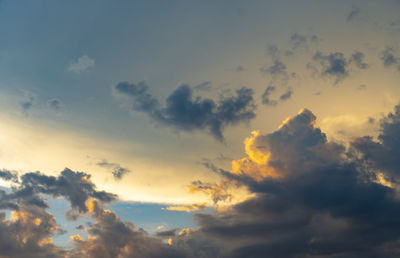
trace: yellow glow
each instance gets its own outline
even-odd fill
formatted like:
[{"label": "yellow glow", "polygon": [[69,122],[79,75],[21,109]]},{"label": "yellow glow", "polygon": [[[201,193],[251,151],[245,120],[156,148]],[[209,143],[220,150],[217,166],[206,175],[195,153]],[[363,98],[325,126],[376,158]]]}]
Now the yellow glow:
[{"label": "yellow glow", "polygon": [[41,219],[40,218],[36,218],[34,221],[34,223],[36,226],[40,226],[41,223]]},{"label": "yellow glow", "polygon": [[96,202],[95,199],[91,198],[88,200],[87,208],[89,212],[93,212],[94,211],[96,206]]},{"label": "yellow glow", "polygon": [[71,237],[69,238],[75,241],[82,241],[82,237],[78,234],[76,235],[69,236]]},{"label": "yellow glow", "polygon": [[375,182],[385,186],[388,187],[393,188],[393,184],[385,179],[385,177],[383,173],[378,173],[377,176],[377,180]]},{"label": "yellow glow", "polygon": [[168,240],[168,245],[172,245],[172,239],[171,236]]},{"label": "yellow glow", "polygon": [[39,246],[47,245],[48,244],[52,244],[53,242],[53,240],[50,236],[49,238],[45,238],[43,239],[39,242]]},{"label": "yellow glow", "polygon": [[174,211],[179,211],[190,212],[198,210],[203,210],[207,208],[207,204],[206,203],[202,203],[200,204],[196,204],[181,206],[170,206],[166,208],[167,210]]},{"label": "yellow glow", "polygon": [[195,232],[195,229],[193,228],[186,228],[184,229],[179,232],[179,236],[186,235],[188,236],[189,235],[194,232]]}]

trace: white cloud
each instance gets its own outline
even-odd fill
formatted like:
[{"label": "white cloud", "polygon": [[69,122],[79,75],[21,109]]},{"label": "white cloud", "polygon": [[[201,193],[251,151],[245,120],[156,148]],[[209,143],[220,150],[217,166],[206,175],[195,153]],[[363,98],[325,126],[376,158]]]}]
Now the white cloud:
[{"label": "white cloud", "polygon": [[88,70],[89,69],[94,67],[95,65],[95,61],[86,55],[82,55],[84,56],[79,57],[77,61],[73,63],[70,64],[68,68],[68,71],[76,73],[78,73],[78,74]]}]

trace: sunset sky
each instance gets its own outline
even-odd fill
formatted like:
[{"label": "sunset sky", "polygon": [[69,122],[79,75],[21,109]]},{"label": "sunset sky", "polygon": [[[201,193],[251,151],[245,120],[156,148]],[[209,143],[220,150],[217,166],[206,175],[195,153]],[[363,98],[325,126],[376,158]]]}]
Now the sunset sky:
[{"label": "sunset sky", "polygon": [[0,257],[331,257],[400,257],[400,1],[319,1],[315,0],[237,1],[133,1],[124,0],[62,1],[49,0],[24,1],[0,0],[0,253]]}]

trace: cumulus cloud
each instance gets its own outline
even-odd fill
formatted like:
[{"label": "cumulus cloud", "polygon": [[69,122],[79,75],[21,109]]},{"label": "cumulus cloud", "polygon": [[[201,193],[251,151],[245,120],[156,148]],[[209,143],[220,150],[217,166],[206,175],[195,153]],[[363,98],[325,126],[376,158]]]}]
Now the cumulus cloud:
[{"label": "cumulus cloud", "polygon": [[[218,168],[205,160],[203,164],[223,177],[220,183],[193,182],[191,191],[203,191],[217,202],[231,198],[229,189],[245,186],[250,194],[242,201],[228,208],[211,213],[198,213],[194,215],[199,229],[172,229],[159,232],[154,236],[128,222],[123,221],[113,212],[103,208],[104,203],[115,200],[116,196],[102,191],[97,191],[88,174],[65,169],[59,176],[47,176],[38,172],[25,174],[19,177],[13,172],[5,170],[0,171],[0,178],[16,183],[10,192],[0,191],[0,209],[12,211],[10,219],[6,219],[5,213],[0,214],[0,251],[3,256],[12,257],[211,257],[280,257],[398,257],[400,253],[398,247],[400,236],[400,201],[398,197],[400,114],[400,105],[380,121],[381,131],[377,139],[370,137],[357,137],[348,148],[341,144],[329,141],[325,133],[316,126],[316,117],[309,109],[302,109],[298,114],[288,118],[273,132],[265,134],[255,130],[244,142],[246,156],[232,161],[232,167],[229,171]],[[88,214],[94,221],[85,227],[88,237],[84,239],[81,235],[70,236],[75,247],[70,250],[65,250],[53,244],[51,238],[59,228],[53,215],[46,211],[47,203],[43,195],[66,198],[75,212]]]},{"label": "cumulus cloud", "polygon": [[86,55],[82,55],[84,56],[79,57],[76,62],[71,63],[68,67],[68,71],[79,74],[88,70],[95,67],[95,61],[88,56]]},{"label": "cumulus cloud", "polygon": [[[204,239],[208,240],[207,246],[212,247],[219,257],[263,257],[267,254],[272,257],[398,257],[400,250],[396,247],[400,237],[398,213],[400,212],[400,203],[395,189],[385,182],[385,178],[398,171],[398,161],[393,158],[398,155],[396,141],[393,137],[400,134],[398,130],[400,107],[396,107],[396,111],[388,115],[382,122],[382,132],[379,138],[381,142],[371,142],[373,138],[366,138],[368,145],[354,146],[365,155],[361,160],[359,155],[337,143],[329,142],[325,134],[315,125],[316,117],[310,110],[303,109],[296,116],[286,119],[274,133],[266,134],[255,132],[244,141],[247,157],[232,162],[231,175],[219,173],[226,176],[227,180],[245,185],[255,196],[235,205],[230,209],[213,214],[194,214],[200,228],[185,238],[176,237],[173,242],[197,242],[198,247],[204,245]],[[370,165],[367,159],[384,157],[391,156],[380,163],[370,160],[376,167]],[[378,156],[379,148],[386,149]],[[371,152],[366,152],[366,147],[370,147]]]},{"label": "cumulus cloud", "polygon": [[0,252],[3,257],[69,257],[68,252],[62,248],[53,244],[52,237],[58,234],[62,234],[67,233],[56,222],[55,217],[45,209],[49,208],[45,196],[58,197],[63,197],[70,203],[71,209],[77,213],[85,213],[89,210],[87,205],[88,201],[94,198],[100,203],[106,203],[116,199],[116,195],[101,191],[97,191],[94,185],[90,180],[90,175],[80,172],[75,172],[65,168],[58,177],[48,176],[38,172],[27,173],[19,177],[16,173],[5,170],[1,171],[0,176],[3,180],[10,181],[14,183],[13,187],[7,192],[3,190],[0,191],[0,209],[5,210],[11,210],[10,219],[6,220],[5,212],[0,213]]},{"label": "cumulus cloud", "polygon": [[164,243],[161,239],[149,236],[143,229],[136,229],[132,223],[121,221],[119,217],[113,212],[102,208],[96,201],[92,201],[90,212],[96,221],[88,227],[87,230],[91,237],[84,241],[79,235],[72,237],[76,247],[73,251],[73,257],[85,257],[92,258],[102,257],[106,258],[121,257],[178,257],[186,257],[183,252],[175,248]]},{"label": "cumulus cloud", "polygon": [[354,66],[360,69],[367,69],[369,66],[364,60],[365,57],[363,53],[359,51],[354,52],[350,58],[346,58],[344,54],[339,52],[336,52],[328,54],[324,54],[319,51],[314,54],[313,59],[314,63],[310,63],[306,66],[313,70],[317,73],[322,77],[326,77],[334,79],[334,84],[338,84],[350,75],[351,67]]},{"label": "cumulus cloud", "polygon": [[167,98],[165,107],[162,107],[157,99],[148,92],[148,86],[144,81],[137,84],[126,82],[120,82],[113,88],[115,96],[129,105],[132,111],[142,112],[149,116],[152,120],[159,124],[179,130],[188,132],[196,130],[208,130],[217,140],[224,141],[223,131],[226,126],[237,124],[241,122],[249,121],[255,117],[255,105],[253,99],[253,93],[252,89],[244,87],[235,91],[237,95],[223,98],[217,102],[211,99],[203,99],[200,97],[193,98],[193,91],[191,87],[187,85],[183,85],[174,90]]}]

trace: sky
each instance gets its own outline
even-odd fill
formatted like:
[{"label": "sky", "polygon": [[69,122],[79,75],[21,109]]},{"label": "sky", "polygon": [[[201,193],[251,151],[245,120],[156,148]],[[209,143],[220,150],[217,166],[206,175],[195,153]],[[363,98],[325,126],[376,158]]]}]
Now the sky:
[{"label": "sky", "polygon": [[18,1],[0,0],[0,257],[314,257],[399,257],[400,167],[400,0],[364,1],[271,0],[267,1],[164,1],[92,0],[84,1],[24,0]]}]

